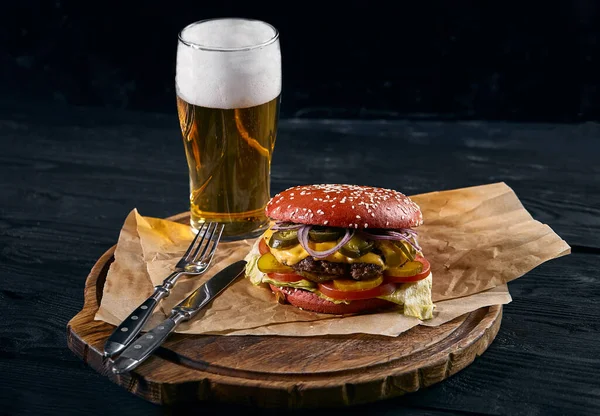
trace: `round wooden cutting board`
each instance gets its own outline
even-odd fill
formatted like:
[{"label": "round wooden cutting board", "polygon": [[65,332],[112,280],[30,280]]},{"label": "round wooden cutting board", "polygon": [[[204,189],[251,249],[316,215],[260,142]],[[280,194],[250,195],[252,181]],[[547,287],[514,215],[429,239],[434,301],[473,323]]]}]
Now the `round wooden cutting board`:
[{"label": "round wooden cutting board", "polygon": [[[67,334],[69,348],[93,368],[136,395],[155,403],[168,404],[204,400],[249,404],[264,407],[278,407],[297,408],[342,406],[370,402],[398,396],[441,381],[464,368],[487,349],[499,330],[502,313],[501,305],[482,308],[437,327],[418,326],[394,338],[362,334],[334,336],[298,337],[264,336],[212,336],[173,334],[155,354],[130,374],[116,375],[109,371],[106,359],[102,357],[103,344],[114,329],[112,325],[93,319],[101,300],[104,284],[116,245],[110,249],[97,261],[87,278],[84,295],[84,308],[68,323]],[[168,219],[183,222],[190,220],[188,214],[184,213]]]}]

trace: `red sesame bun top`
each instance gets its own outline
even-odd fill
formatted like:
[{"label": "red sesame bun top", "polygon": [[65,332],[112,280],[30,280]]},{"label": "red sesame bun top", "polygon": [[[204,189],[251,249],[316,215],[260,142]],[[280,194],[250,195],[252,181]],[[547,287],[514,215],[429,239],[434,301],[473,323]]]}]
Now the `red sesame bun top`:
[{"label": "red sesame bun top", "polygon": [[420,207],[404,194],[394,190],[374,187],[339,184],[321,184],[292,187],[274,196],[266,206],[266,214],[269,218],[279,221],[344,228],[355,228],[360,229],[371,228],[394,229],[415,227],[424,223]]}]

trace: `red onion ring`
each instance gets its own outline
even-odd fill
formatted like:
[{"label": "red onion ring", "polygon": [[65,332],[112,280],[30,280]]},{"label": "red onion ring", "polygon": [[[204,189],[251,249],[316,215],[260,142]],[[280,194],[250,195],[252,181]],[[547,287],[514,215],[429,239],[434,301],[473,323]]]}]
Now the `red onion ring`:
[{"label": "red onion ring", "polygon": [[277,231],[284,230],[297,230],[299,229],[304,225],[300,224],[292,224],[281,222],[277,222],[270,228]]},{"label": "red onion ring", "polygon": [[410,236],[408,236],[402,232],[387,230],[380,234],[378,234],[367,232],[361,229],[360,234],[369,239],[376,240],[391,240],[396,241],[401,240],[405,241],[411,245],[416,251],[421,252],[422,250],[417,241],[416,232],[412,231]]},{"label": "red onion ring", "polygon": [[312,227],[311,225],[303,225],[298,232],[298,239],[300,243],[304,249],[308,254],[317,259],[325,258],[337,251],[351,239],[354,234],[354,230],[346,229],[344,237],[332,248],[328,250],[322,251],[317,251],[310,248],[308,238],[309,232]]},{"label": "red onion ring", "polygon": [[395,236],[407,242],[415,249],[419,252],[423,252],[420,246],[417,241],[417,236],[416,232],[413,231],[413,233],[411,237],[407,236],[400,232],[392,231],[388,231],[388,234]]},{"label": "red onion ring", "polygon": [[[299,242],[309,255],[317,259],[323,259],[336,252],[353,237],[355,233],[355,229],[345,229],[345,235],[333,248],[323,251],[318,251],[314,250],[309,247],[309,232],[313,225],[299,224],[293,224],[281,222],[277,222],[270,228],[277,231],[297,230]],[[407,228],[408,229],[384,230],[380,233],[374,233],[363,230],[358,231],[359,235],[372,240],[389,240],[396,241],[401,240],[406,242],[412,246],[417,252],[423,252],[417,241],[417,232]]]}]

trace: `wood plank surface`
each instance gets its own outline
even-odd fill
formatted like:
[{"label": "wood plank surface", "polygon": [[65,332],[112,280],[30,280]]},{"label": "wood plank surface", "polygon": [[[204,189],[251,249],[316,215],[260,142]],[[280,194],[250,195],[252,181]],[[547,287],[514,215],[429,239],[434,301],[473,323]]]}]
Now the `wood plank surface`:
[{"label": "wood plank surface", "polygon": [[[343,414],[505,414],[509,415],[600,414],[600,391],[593,375],[599,367],[600,291],[599,221],[600,199],[597,157],[600,153],[599,128],[596,124],[556,125],[489,123],[336,122],[324,120],[288,120],[282,121],[273,163],[273,193],[301,182],[341,181],[397,187],[410,194],[506,180],[537,220],[548,223],[575,248],[572,255],[544,264],[509,285],[514,301],[505,306],[501,330],[483,358],[448,380],[404,397],[343,410]],[[66,347],[65,324],[82,308],[84,279],[96,259],[116,241],[121,224],[131,208],[137,207],[142,214],[164,217],[187,209],[187,172],[176,117],[89,109],[33,108],[22,109],[0,108],[0,302],[3,318],[0,322],[0,414],[66,414],[76,409],[91,415],[112,412],[116,403],[123,414],[181,414],[181,407],[160,408],[139,399],[90,369]],[[245,407],[207,404],[201,411],[246,414],[254,410]]]},{"label": "wood plank surface", "polygon": [[[196,400],[248,404],[266,408],[329,408],[376,402],[414,392],[442,381],[462,370],[484,353],[496,336],[500,327],[502,306],[485,307],[464,315],[437,327],[418,326],[396,337],[355,334],[340,336],[296,337],[266,336],[199,336],[179,334],[172,335],[150,359],[133,372],[122,375],[113,375],[102,353],[105,341],[114,330],[113,326],[93,319],[100,305],[108,269],[114,258],[114,246],[101,256],[87,276],[84,292],[84,307],[67,325],[67,341],[69,348],[85,362],[101,374],[135,394],[149,401],[160,404],[174,404]],[[178,219],[188,224],[189,216],[178,215]]]},{"label": "wood plank surface", "polygon": [[[344,182],[397,188],[411,194],[503,181],[513,188],[535,218],[548,223],[572,245],[600,248],[597,234],[600,230],[600,165],[596,162],[600,149],[600,126],[593,123],[573,125],[523,124],[495,122],[442,122],[311,120],[293,119],[281,121],[272,167],[272,189],[274,193],[296,184],[320,182]],[[26,113],[18,112],[4,116],[0,123],[5,151],[0,158],[8,178],[16,171],[29,172],[29,181],[17,189],[8,186],[5,190],[7,208],[13,207],[20,194],[34,206],[44,204],[45,209],[60,215],[91,208],[96,194],[104,192],[111,194],[92,214],[93,218],[112,220],[109,224],[118,224],[123,219],[107,217],[112,212],[123,214],[132,206],[138,206],[143,214],[164,217],[186,210],[187,201],[187,170],[176,116],[77,110],[71,109],[67,113],[56,111],[40,115],[35,124],[28,123]],[[128,205],[119,209],[118,205],[123,197]]]}]

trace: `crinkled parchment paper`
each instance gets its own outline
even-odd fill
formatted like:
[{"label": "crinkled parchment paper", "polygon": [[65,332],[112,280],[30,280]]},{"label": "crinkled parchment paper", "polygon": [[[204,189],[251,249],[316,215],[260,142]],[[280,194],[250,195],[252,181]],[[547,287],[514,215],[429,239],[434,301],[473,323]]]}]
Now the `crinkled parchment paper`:
[{"label": "crinkled parchment paper", "polygon": [[[423,321],[393,311],[364,315],[340,317],[303,311],[292,306],[277,304],[270,290],[252,285],[247,279],[241,278],[232,284],[192,321],[180,325],[176,332],[198,334],[312,336],[316,335],[362,333],[395,336],[417,325],[436,326],[484,306],[509,303],[511,299],[506,283],[520,277],[543,262],[570,253],[570,247],[549,226],[534,220],[524,208],[513,191],[504,182],[411,196],[420,206],[424,215],[424,225],[417,228],[423,252],[431,264],[433,276],[432,298],[436,306],[433,320]],[[142,216],[134,209],[127,217],[120,234],[115,253],[115,260],[108,271],[101,304],[94,319],[117,325],[153,292],[153,287],[161,283],[185,251],[193,236],[188,224]],[[177,283],[170,296],[163,300],[148,323],[146,329],[164,319],[171,309],[202,283],[231,263],[244,258],[256,240],[244,240],[236,242],[222,242],[219,246],[211,267],[202,277],[185,277]]]}]

